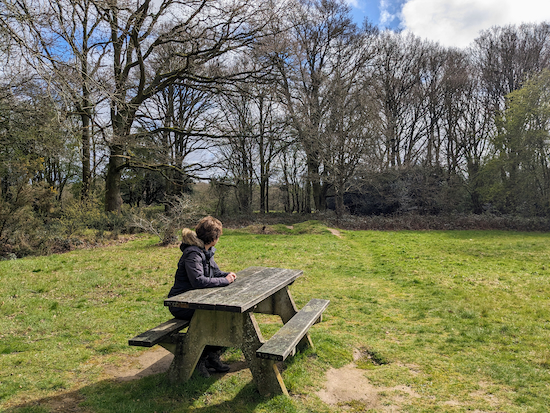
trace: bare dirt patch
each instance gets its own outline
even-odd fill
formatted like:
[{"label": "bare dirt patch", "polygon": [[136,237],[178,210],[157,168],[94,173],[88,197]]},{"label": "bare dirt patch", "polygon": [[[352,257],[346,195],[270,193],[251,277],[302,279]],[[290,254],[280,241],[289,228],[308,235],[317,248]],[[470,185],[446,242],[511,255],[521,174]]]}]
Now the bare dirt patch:
[{"label": "bare dirt patch", "polygon": [[332,228],[327,228],[332,234],[340,238],[342,238],[340,231],[336,229]]},{"label": "bare dirt patch", "polygon": [[378,407],[379,398],[377,389],[370,384],[369,380],[364,375],[364,371],[359,369],[353,363],[336,370],[332,368],[327,372],[326,379],[326,387],[317,393],[323,402],[334,405],[358,400],[366,404],[365,407],[373,409]]},{"label": "bare dirt patch", "polygon": [[[365,375],[365,370],[359,369],[355,362],[338,369],[329,369],[326,376],[326,385],[324,389],[320,390],[317,394],[323,402],[333,405],[337,405],[341,407],[357,407],[358,403],[365,410],[371,409],[382,412],[397,412],[404,401],[411,397],[420,397],[412,389],[406,386],[384,387],[373,386]],[[362,356],[361,352],[358,350],[354,352],[354,360],[356,361]],[[381,403],[381,393],[384,393],[384,404]]]},{"label": "bare dirt patch", "polygon": [[499,401],[498,397],[491,393],[491,389],[494,385],[490,383],[484,382],[479,382],[479,390],[473,392],[468,395],[475,399],[481,399],[488,403],[492,407],[496,407],[499,405]]},{"label": "bare dirt patch", "polygon": [[159,346],[154,349],[143,353],[138,356],[130,357],[117,366],[109,366],[105,368],[105,373],[119,381],[128,381],[142,378],[151,375],[161,373],[167,371],[172,361],[173,357],[172,353]]},{"label": "bare dirt patch", "polygon": [[51,412],[60,412],[87,413],[91,411],[87,409],[80,406],[80,403],[84,401],[84,397],[76,392],[72,393],[64,394],[57,396],[52,397],[41,402],[36,404],[38,406],[42,406],[47,408]]},{"label": "bare dirt patch", "polygon": [[[65,393],[37,400],[27,401],[17,405],[11,406],[16,410],[22,409],[25,411],[32,411],[46,409],[46,411],[54,413],[91,413],[91,410],[79,405],[84,401],[84,397],[77,391]],[[13,411],[9,409],[6,411]]]},{"label": "bare dirt patch", "polygon": [[[136,380],[150,375],[162,373],[167,371],[173,359],[173,354],[159,346],[158,347],[140,354],[139,356],[129,357],[125,360],[116,366],[109,366],[105,368],[105,374],[118,381],[127,381]],[[230,371],[224,374],[230,375],[248,369],[244,360],[230,363]]]}]

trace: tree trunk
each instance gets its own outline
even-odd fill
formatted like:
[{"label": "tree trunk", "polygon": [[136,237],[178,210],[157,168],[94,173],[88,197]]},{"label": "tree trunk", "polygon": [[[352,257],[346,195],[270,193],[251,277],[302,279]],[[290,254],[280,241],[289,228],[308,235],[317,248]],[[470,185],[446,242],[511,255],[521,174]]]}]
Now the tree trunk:
[{"label": "tree trunk", "polygon": [[[315,155],[308,155],[307,166],[308,164],[308,179],[310,183],[310,186],[308,185],[311,190],[309,194],[313,198],[314,206],[315,210],[320,211],[326,211],[326,201],[325,197],[326,193],[326,188],[321,181],[321,178],[319,173],[320,165],[319,161],[315,159]],[[307,194],[306,196],[306,212],[312,212],[311,207],[311,203]]]},{"label": "tree trunk", "polygon": [[345,211],[344,202],[344,194],[343,185],[336,185],[335,192],[335,209],[336,215],[338,219],[342,217],[343,216]]},{"label": "tree trunk", "polygon": [[82,149],[82,160],[81,158],[82,166],[82,181],[81,200],[87,200],[89,196],[90,184],[91,178],[90,155],[91,140],[90,119],[87,108],[83,108],[84,112],[81,116],[82,126],[82,137],[81,135],[82,143],[81,141]]},{"label": "tree trunk", "polygon": [[82,181],[81,200],[87,200],[89,196],[91,172],[90,163],[91,130],[92,110],[92,104],[90,96],[90,90],[88,86],[89,79],[88,60],[88,56],[90,48],[88,44],[89,40],[88,23],[88,13],[83,15],[82,26],[83,30],[82,45],[82,54],[80,58],[81,70],[82,98],[81,116],[82,128],[81,140],[82,150],[82,157],[81,161],[82,165]]},{"label": "tree trunk", "polygon": [[470,198],[472,203],[472,207],[474,214],[483,214],[483,208],[481,196],[479,190],[480,183],[479,170],[479,164],[469,161],[467,165],[468,167],[469,184],[469,188]]},{"label": "tree trunk", "polygon": [[123,149],[122,145],[113,145],[109,147],[110,153],[105,184],[105,211],[110,212],[121,212],[122,199],[120,193],[120,184],[122,171],[123,159],[121,156],[123,155]]},{"label": "tree trunk", "polygon": [[260,181],[260,213],[265,215],[266,211],[266,182],[263,178]]}]

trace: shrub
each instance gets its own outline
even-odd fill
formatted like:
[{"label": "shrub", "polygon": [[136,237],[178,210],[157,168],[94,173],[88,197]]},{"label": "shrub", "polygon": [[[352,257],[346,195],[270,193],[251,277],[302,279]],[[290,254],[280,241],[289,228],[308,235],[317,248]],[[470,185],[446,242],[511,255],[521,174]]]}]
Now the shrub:
[{"label": "shrub", "polygon": [[104,212],[99,201],[93,197],[86,201],[70,199],[65,202],[64,208],[61,208],[55,192],[40,184],[30,185],[14,186],[9,189],[9,193],[0,196],[0,259],[10,259],[32,255],[43,255],[68,251],[78,246],[82,243],[78,238],[87,231],[94,230],[101,234],[106,231],[111,231],[111,236],[117,237],[119,233],[129,232],[129,215],[128,211],[118,214]]},{"label": "shrub", "polygon": [[[464,184],[458,176],[449,174],[440,167],[412,166],[378,172],[364,172],[362,176],[356,176],[350,184],[351,188],[344,196],[344,203],[349,212],[354,215],[388,215],[413,213],[423,215],[447,214],[453,212],[463,212],[467,194],[464,188]],[[334,210],[334,200],[329,198],[327,202],[329,208]]]},{"label": "shrub", "polygon": [[141,209],[136,213],[132,214],[130,224],[131,227],[138,228],[159,238],[161,245],[169,245],[177,240],[177,231],[184,227],[190,227],[194,225],[198,218],[200,211],[199,207],[187,193],[182,195],[170,197],[166,202],[166,211],[161,213],[153,214],[147,213],[147,209]]},{"label": "shrub", "polygon": [[11,187],[9,193],[0,198],[0,257],[12,257],[14,256],[21,257],[27,255],[32,255],[41,253],[44,249],[43,240],[45,230],[40,208],[34,208],[35,199],[41,199],[43,203],[49,203],[45,199],[49,197],[54,198],[54,194],[47,189],[41,186],[21,185],[23,186]]},{"label": "shrub", "polygon": [[98,199],[92,197],[87,200],[79,200],[75,199],[68,201],[63,209],[61,216],[57,220],[58,231],[69,237],[75,234],[78,234],[87,229],[94,229],[101,232],[106,231],[111,231],[117,233],[124,233],[129,231],[130,227],[130,214],[128,209],[120,213],[110,212],[105,212]]}]

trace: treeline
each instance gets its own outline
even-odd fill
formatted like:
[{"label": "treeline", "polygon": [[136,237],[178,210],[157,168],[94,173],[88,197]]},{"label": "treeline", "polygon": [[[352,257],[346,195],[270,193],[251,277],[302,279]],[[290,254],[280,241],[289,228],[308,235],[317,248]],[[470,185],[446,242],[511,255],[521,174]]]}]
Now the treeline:
[{"label": "treeline", "polygon": [[[214,1],[28,0],[0,0],[0,55],[3,62],[0,83],[0,242],[10,243],[23,217],[46,221],[68,209],[67,199],[80,199],[84,205],[100,202],[106,212],[119,212],[123,203],[137,206],[169,203],[173,197],[192,191],[194,181],[209,180],[214,213],[269,211],[275,203],[288,212],[306,212],[334,209],[339,217],[346,212],[369,215],[414,212],[421,214],[462,213],[512,214],[527,217],[546,217],[549,211],[550,170],[548,163],[549,140],[550,24],[495,27],[480,34],[467,50],[449,49],[410,34],[381,31],[366,22],[361,28],[352,22],[349,7],[341,0]],[[272,188],[278,188],[278,200],[272,200]]]}]

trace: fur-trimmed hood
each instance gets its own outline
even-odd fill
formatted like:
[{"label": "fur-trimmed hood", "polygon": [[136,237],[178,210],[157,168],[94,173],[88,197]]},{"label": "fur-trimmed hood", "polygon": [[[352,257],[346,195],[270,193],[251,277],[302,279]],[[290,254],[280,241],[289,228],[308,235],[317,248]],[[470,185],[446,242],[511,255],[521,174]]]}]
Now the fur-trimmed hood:
[{"label": "fur-trimmed hood", "polygon": [[180,246],[180,250],[183,251],[186,247],[191,246],[195,246],[200,248],[204,250],[205,246],[204,242],[198,238],[195,232],[185,227],[182,231],[182,242]]}]

